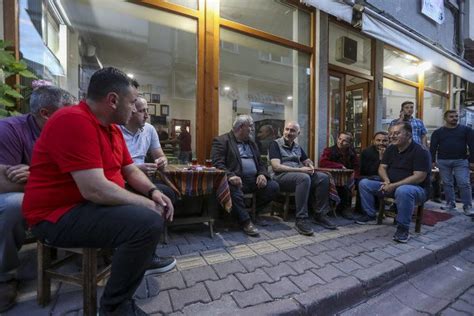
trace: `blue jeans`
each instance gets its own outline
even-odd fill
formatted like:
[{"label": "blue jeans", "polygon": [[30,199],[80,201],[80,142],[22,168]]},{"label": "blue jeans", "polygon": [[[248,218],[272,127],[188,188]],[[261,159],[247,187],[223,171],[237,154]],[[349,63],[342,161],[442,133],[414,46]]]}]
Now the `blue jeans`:
[{"label": "blue jeans", "polygon": [[[422,187],[415,185],[402,185],[396,189],[394,195],[398,213],[396,219],[399,225],[407,229],[409,228],[410,223],[414,207],[418,204],[423,203],[426,199],[426,195],[425,191]],[[375,204],[375,197],[380,195],[380,189],[382,182],[366,179],[362,179],[359,183],[359,189],[361,196],[362,209],[370,216],[375,217],[376,213]]]},{"label": "blue jeans", "polygon": [[25,226],[21,211],[21,207],[23,198],[23,193],[19,192],[13,192],[9,193],[4,193],[0,194],[0,282],[6,281],[14,276],[9,271],[15,269],[21,264],[18,256],[18,251],[21,247],[24,241],[25,233]]},{"label": "blue jeans", "polygon": [[469,169],[469,163],[467,159],[438,159],[437,163],[438,165],[447,204],[448,205],[455,206],[455,197],[453,175],[456,179],[456,182],[459,190],[462,203],[465,208],[472,206],[472,196]]}]

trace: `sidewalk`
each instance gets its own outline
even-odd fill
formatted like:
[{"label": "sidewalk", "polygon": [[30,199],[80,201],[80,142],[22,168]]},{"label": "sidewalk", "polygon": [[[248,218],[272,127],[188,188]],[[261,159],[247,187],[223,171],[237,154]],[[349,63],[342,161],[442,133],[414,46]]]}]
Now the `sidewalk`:
[{"label": "sidewalk", "polygon": [[[150,314],[194,315],[245,314],[261,315],[266,314],[332,314],[348,308],[411,276],[464,250],[464,259],[474,267],[474,248],[467,249],[474,242],[474,221],[458,212],[454,217],[433,227],[423,225],[421,235],[413,234],[408,244],[399,244],[391,241],[395,228],[390,221],[381,226],[361,226],[342,219],[338,219],[343,226],[334,232],[314,227],[317,231],[313,237],[300,236],[293,228],[294,222],[276,222],[269,226],[261,228],[261,236],[257,238],[248,237],[236,229],[217,228],[218,233],[212,240],[204,227],[186,228],[185,232],[171,232],[169,245],[163,245],[156,252],[160,255],[176,255],[178,261],[177,268],[165,274],[147,276],[135,294],[139,305]],[[56,283],[52,292],[52,301],[48,307],[40,308],[36,303],[36,285],[34,281],[24,282],[18,304],[5,315],[82,315],[82,292],[77,288],[69,285]],[[34,244],[21,252],[27,263],[20,271],[25,274],[25,278],[33,278],[36,270]],[[437,209],[439,204],[427,202],[426,208]]]}]

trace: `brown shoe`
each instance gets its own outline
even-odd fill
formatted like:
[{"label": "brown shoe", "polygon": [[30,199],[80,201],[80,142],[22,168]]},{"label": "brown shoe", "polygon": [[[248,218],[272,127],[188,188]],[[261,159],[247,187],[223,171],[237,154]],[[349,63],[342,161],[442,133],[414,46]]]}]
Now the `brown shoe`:
[{"label": "brown shoe", "polygon": [[4,312],[8,310],[15,304],[16,296],[17,296],[18,282],[16,279],[12,279],[12,280],[5,282],[0,283],[0,313]]},{"label": "brown shoe", "polygon": [[257,228],[253,225],[253,223],[249,220],[243,224],[242,228],[245,233],[250,236],[259,236],[259,232]]}]

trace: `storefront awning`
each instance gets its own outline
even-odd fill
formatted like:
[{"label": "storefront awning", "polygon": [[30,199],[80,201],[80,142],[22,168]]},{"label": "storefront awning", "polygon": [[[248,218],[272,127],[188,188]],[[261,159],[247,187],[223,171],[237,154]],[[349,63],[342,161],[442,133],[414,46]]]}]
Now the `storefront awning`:
[{"label": "storefront awning", "polygon": [[306,4],[314,7],[329,14],[338,18],[346,22],[351,23],[352,17],[352,7],[346,4],[341,1],[335,0],[303,0],[302,2]]},{"label": "storefront awning", "polygon": [[380,40],[396,48],[398,48],[423,60],[431,62],[435,66],[471,82],[474,82],[474,67],[470,66],[465,62],[456,56],[452,55],[448,52],[442,52],[434,49],[410,36],[405,34],[370,14],[364,13],[362,19],[362,32]]}]

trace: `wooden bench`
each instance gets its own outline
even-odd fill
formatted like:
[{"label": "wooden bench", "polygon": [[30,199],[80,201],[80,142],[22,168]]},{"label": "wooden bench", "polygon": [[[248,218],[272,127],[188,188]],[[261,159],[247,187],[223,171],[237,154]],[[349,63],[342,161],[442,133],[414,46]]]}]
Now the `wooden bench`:
[{"label": "wooden bench", "polygon": [[[384,217],[385,207],[386,205],[390,205],[395,203],[395,199],[387,197],[380,199],[379,206],[379,210],[377,219],[377,223],[378,225],[382,224],[383,219]],[[421,224],[423,216],[424,207],[424,203],[420,203],[422,204],[417,205],[417,209],[415,213],[416,218],[415,223],[415,231],[416,233],[420,233],[421,229]],[[394,220],[395,222],[395,217]]]},{"label": "wooden bench", "polygon": [[[44,306],[48,304],[51,298],[51,280],[55,279],[72,284],[78,285],[83,288],[83,313],[87,316],[97,315],[97,283],[110,275],[111,264],[104,267],[101,271],[97,271],[97,259],[100,249],[90,248],[61,248],[48,245],[38,241],[37,246],[38,274],[37,297],[37,301],[39,305]],[[58,268],[74,259],[78,255],[82,256],[82,271],[78,274],[70,274],[57,271]],[[59,259],[52,261],[51,254],[51,250],[63,250],[67,252],[65,256]]]}]

